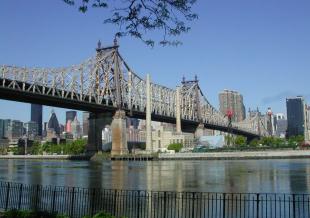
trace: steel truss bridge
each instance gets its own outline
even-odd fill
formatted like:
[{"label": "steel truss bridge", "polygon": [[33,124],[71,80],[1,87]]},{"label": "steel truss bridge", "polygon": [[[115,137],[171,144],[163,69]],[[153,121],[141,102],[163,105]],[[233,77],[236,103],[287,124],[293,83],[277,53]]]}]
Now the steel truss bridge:
[{"label": "steel truss bridge", "polygon": [[[125,61],[119,52],[117,42],[114,42],[113,46],[102,48],[99,42],[94,56],[77,65],[67,67],[55,68],[33,68],[4,65],[0,67],[0,98],[4,99],[62,107],[99,113],[105,111],[109,111],[113,112],[119,109],[126,111],[127,116],[136,118],[145,119],[146,115],[147,97],[147,81],[134,72]],[[214,107],[210,103],[200,88],[197,78],[191,81],[184,81],[175,89],[170,88],[150,82],[151,116],[153,121],[157,121],[171,123],[176,123],[177,112],[176,108],[179,108],[179,114],[183,131],[193,131],[199,124],[203,124],[205,128],[223,131],[245,136],[250,139],[266,134],[260,127],[258,114],[239,123],[233,123],[229,125],[228,119]]]}]

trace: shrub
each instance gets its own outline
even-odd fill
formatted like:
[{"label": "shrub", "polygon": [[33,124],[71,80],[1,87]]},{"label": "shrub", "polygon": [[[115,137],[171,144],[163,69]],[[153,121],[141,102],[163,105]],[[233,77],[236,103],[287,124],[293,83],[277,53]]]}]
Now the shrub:
[{"label": "shrub", "polygon": [[173,151],[178,152],[182,149],[183,145],[180,143],[173,143],[169,145],[168,146],[168,150],[175,150]]},{"label": "shrub", "polygon": [[84,153],[85,147],[87,143],[85,139],[79,139],[71,142],[60,144],[55,144],[48,142],[44,143],[42,146],[42,150],[50,154],[56,153],[57,154],[61,154],[63,151],[63,154],[74,154],[72,155],[80,154]]},{"label": "shrub", "polygon": [[235,140],[235,145],[240,146],[246,146],[246,142],[247,142],[245,137],[241,136],[237,136]]},{"label": "shrub", "polygon": [[250,147],[257,147],[259,144],[259,140],[257,139],[253,139],[250,143]]},{"label": "shrub", "polygon": [[3,218],[43,218],[41,217],[48,218],[69,218],[68,216],[64,215],[59,215],[55,213],[51,213],[44,211],[30,211],[13,209],[5,212],[4,211]]}]

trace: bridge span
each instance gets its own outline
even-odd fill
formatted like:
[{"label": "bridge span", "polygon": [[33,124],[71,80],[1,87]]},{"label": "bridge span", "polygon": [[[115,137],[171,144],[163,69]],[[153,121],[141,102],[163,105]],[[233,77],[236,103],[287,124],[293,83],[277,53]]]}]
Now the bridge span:
[{"label": "bridge span", "polygon": [[89,152],[99,150],[101,143],[101,132],[105,125],[111,124],[112,130],[112,153],[117,154],[127,153],[127,146],[125,117],[132,117],[146,120],[146,149],[152,152],[151,129],[151,120],[176,124],[177,132],[193,132],[202,127],[245,136],[250,140],[265,134],[260,127],[258,114],[241,122],[229,124],[228,119],[210,104],[200,88],[198,78],[188,81],[184,80],[174,89],[157,84],[151,82],[150,74],[144,80],[131,69],[120,54],[116,40],[113,46],[102,48],[99,42],[96,51],[96,55],[84,61],[80,64],[61,68],[30,68],[5,65],[0,67],[0,98],[10,100],[81,110],[91,112],[89,120],[90,125],[88,147]]}]

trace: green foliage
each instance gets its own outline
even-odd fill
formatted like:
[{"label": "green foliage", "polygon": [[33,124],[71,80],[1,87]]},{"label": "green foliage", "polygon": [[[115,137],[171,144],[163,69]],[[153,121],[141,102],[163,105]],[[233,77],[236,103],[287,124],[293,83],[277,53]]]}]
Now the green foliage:
[{"label": "green foliage", "polygon": [[27,148],[27,153],[33,155],[43,154],[42,153],[42,147],[40,143],[41,142],[36,141],[34,142],[33,142],[32,146]]},{"label": "green foliage", "polygon": [[12,148],[8,148],[8,152],[13,152],[14,155],[24,155],[24,147],[10,147]]},{"label": "green foliage", "polygon": [[[116,218],[116,217],[108,213],[104,212],[100,212],[96,214],[92,217],[90,216],[85,216],[82,218]],[[125,217],[119,217],[122,218],[127,218]]]},{"label": "green foliage", "polygon": [[234,141],[234,144],[238,146],[246,146],[246,142],[247,142],[246,138],[242,136],[237,136]]},{"label": "green foliage", "polygon": [[60,146],[63,146],[64,150],[64,154],[71,154],[75,155],[84,153],[85,147],[87,143],[85,139],[80,139],[73,141],[69,143],[62,145]]},{"label": "green foliage", "polygon": [[69,218],[69,216],[63,215],[59,215],[55,213],[51,213],[44,211],[30,211],[13,209],[5,212],[4,211],[3,218],[43,218],[41,217],[48,218]]},{"label": "green foliage", "polygon": [[0,155],[6,155],[7,153],[7,148],[3,147],[0,147]]},{"label": "green foliage", "polygon": [[250,144],[250,147],[258,147],[260,142],[258,139],[254,139],[250,142],[249,146]]},{"label": "green foliage", "polygon": [[168,146],[168,150],[175,150],[173,151],[178,152],[182,149],[183,145],[180,143],[173,143],[169,145]]},{"label": "green foliage", "polygon": [[84,153],[84,152],[87,142],[85,139],[79,139],[74,141],[66,143],[67,144],[55,144],[48,142],[44,143],[42,146],[42,150],[50,154],[62,154],[75,155]]},{"label": "green foliage", "polygon": [[81,1],[73,0],[62,0],[66,3],[73,6],[77,3],[79,12],[86,13],[91,8],[93,8],[105,10],[106,20],[105,18],[104,23],[117,26],[118,30],[115,34],[116,37],[130,36],[141,40],[148,45],[153,46],[155,42],[151,38],[146,39],[145,36],[149,36],[148,32],[161,31],[162,35],[162,40],[158,41],[160,45],[179,45],[181,42],[173,38],[187,32],[190,30],[190,27],[186,24],[198,18],[197,14],[192,12],[192,8],[196,1],[197,0],[170,0],[150,1],[120,0],[116,1],[102,0],[85,0]]},{"label": "green foliage", "polygon": [[274,138],[272,137],[263,137],[260,141],[260,143],[264,146],[272,146],[274,143]]}]

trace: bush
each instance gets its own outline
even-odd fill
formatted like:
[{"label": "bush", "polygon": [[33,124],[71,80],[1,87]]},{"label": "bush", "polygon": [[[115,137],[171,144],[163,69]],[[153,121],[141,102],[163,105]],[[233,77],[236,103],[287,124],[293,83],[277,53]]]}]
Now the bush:
[{"label": "bush", "polygon": [[84,153],[85,149],[85,147],[87,143],[85,139],[79,139],[74,141],[73,141],[69,143],[65,144],[62,145],[64,149],[64,154],[72,154],[76,155],[79,154]]},{"label": "bush", "polygon": [[4,218],[43,218],[41,217],[48,218],[69,218],[69,216],[63,215],[59,215],[55,213],[51,213],[43,211],[27,211],[21,210],[14,209],[4,212],[3,217]]},{"label": "bush", "polygon": [[249,146],[250,144],[250,147],[258,147],[259,145],[259,140],[258,139],[254,139],[250,142]]},{"label": "bush", "polygon": [[235,145],[240,146],[246,146],[246,142],[247,142],[246,138],[242,136],[237,136],[235,139]]},{"label": "bush", "polygon": [[173,151],[178,152],[182,149],[183,145],[180,143],[174,143],[169,145],[168,146],[168,150],[175,150]]},{"label": "bush", "polygon": [[7,148],[1,147],[0,150],[0,155],[6,155],[7,153]]},{"label": "bush", "polygon": [[[100,212],[96,214],[92,217],[90,216],[85,216],[82,218],[116,218],[116,217],[108,213],[102,212]],[[126,217],[122,217],[120,218],[124,218]]]},{"label": "bush", "polygon": [[85,149],[87,143],[85,139],[79,139],[71,142],[60,144],[54,144],[50,142],[47,142],[43,144],[42,149],[44,151],[47,153],[52,154],[57,153],[55,154],[59,154],[63,153],[64,154],[75,155],[84,153]]},{"label": "bush", "polygon": [[40,142],[36,141],[34,142],[33,142],[32,146],[27,148],[27,153],[33,155],[43,154],[42,153],[42,148]]}]

